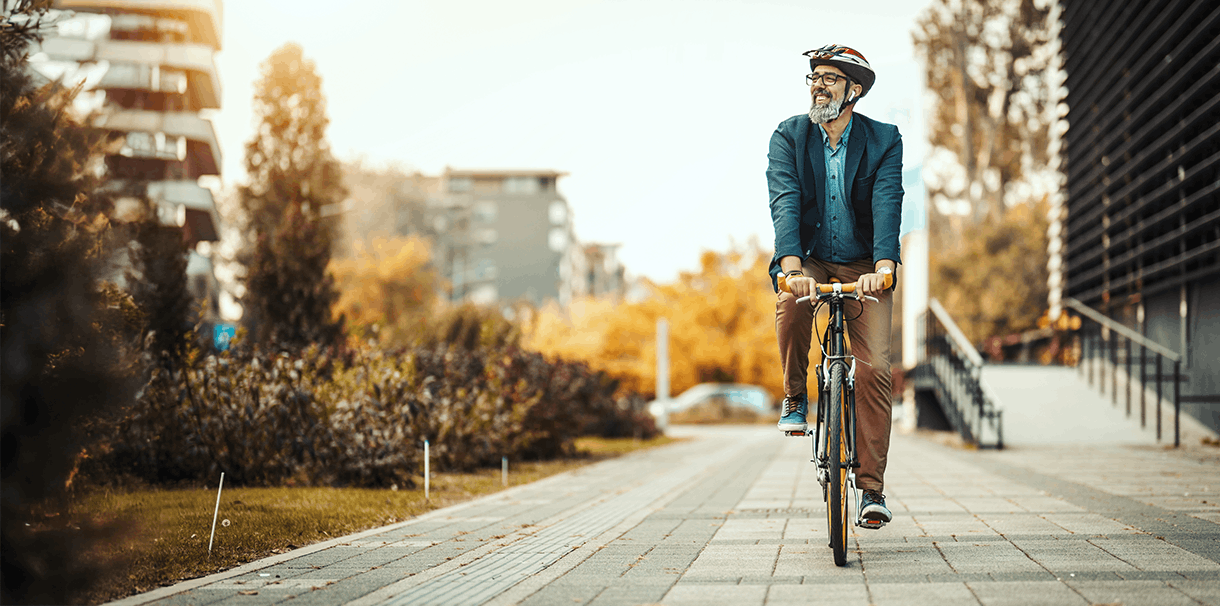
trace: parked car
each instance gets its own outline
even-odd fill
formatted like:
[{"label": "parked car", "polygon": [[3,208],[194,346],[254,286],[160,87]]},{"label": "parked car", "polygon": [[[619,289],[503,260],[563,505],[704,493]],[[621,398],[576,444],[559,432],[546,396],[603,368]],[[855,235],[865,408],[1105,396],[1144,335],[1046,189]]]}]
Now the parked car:
[{"label": "parked car", "polygon": [[774,414],[774,400],[767,390],[756,385],[725,383],[703,383],[691,387],[675,398],[654,400],[648,404],[648,409],[655,419],[659,429],[665,429],[673,416],[677,422],[750,422],[759,418],[768,418]]}]

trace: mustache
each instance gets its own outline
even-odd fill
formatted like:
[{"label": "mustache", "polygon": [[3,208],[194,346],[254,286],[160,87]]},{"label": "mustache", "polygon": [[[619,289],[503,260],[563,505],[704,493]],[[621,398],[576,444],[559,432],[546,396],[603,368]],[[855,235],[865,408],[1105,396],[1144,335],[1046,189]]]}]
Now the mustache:
[{"label": "mustache", "polygon": [[832,98],[834,97],[832,93],[829,89],[825,88],[820,88],[818,89],[814,89],[811,93],[811,95],[823,94],[828,97]]}]

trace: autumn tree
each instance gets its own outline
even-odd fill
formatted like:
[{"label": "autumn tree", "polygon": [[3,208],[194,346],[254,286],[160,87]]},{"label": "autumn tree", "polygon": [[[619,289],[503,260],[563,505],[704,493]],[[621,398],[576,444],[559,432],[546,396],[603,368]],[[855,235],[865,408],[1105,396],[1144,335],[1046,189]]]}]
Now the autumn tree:
[{"label": "autumn tree", "polygon": [[103,574],[103,563],[88,557],[92,541],[107,537],[103,527],[65,515],[69,483],[87,437],[80,429],[86,420],[116,409],[134,392],[121,364],[128,357],[114,328],[123,324],[121,312],[131,309],[130,299],[101,280],[107,269],[110,200],[98,194],[101,136],[73,116],[70,106],[79,88],[66,88],[56,82],[39,85],[31,78],[28,61],[29,43],[41,38],[48,2],[7,2],[0,18],[0,267],[0,440],[3,444],[0,524],[0,603],[70,603]]},{"label": "autumn tree", "polygon": [[332,318],[332,306],[339,297],[328,269],[337,229],[333,215],[345,196],[340,164],[332,155],[325,134],[329,122],[317,68],[297,44],[289,43],[276,50],[263,64],[253,101],[257,125],[255,137],[246,145],[246,170],[250,182],[239,189],[248,245],[240,258],[246,270],[243,321],[249,328],[255,342],[286,348],[301,348],[310,344],[333,345],[342,335],[342,319]]},{"label": "autumn tree", "polygon": [[[929,131],[933,149],[923,171],[929,194],[931,241],[945,244],[932,251],[931,291],[956,318],[973,318],[969,335],[976,340],[1005,331],[1031,328],[1046,302],[1046,219],[1022,210],[1020,218],[1007,216],[1011,209],[1045,201],[1060,187],[1061,175],[1049,164],[1053,123],[1057,118],[1051,77],[1056,63],[1048,0],[935,0],[919,19],[913,42],[924,64],[931,105]],[[998,299],[1014,304],[995,310],[1002,318],[983,309]],[[986,278],[984,291],[968,289],[980,286],[961,279],[966,276]],[[1020,290],[996,298],[994,288]],[[1009,262],[1031,258],[1041,259],[1043,264]],[[997,229],[1018,231],[1007,235],[995,233]]]},{"label": "autumn tree", "polygon": [[656,377],[656,320],[666,317],[670,326],[670,379],[673,395],[702,382],[736,382],[762,385],[779,398],[783,396],[778,347],[774,331],[774,296],[766,270],[771,255],[755,245],[722,253],[704,251],[698,271],[683,272],[673,284],[652,284],[650,296],[643,301],[619,303],[606,299],[587,299],[574,302],[567,310],[543,309],[531,320],[525,345],[548,355],[584,361],[622,381],[625,388],[643,394],[654,394]]},{"label": "autumn tree", "polygon": [[376,337],[384,346],[409,345],[429,318],[441,288],[439,277],[431,266],[428,242],[417,237],[379,237],[357,240],[352,244],[352,254],[331,260],[331,268],[340,295],[334,310],[343,315],[351,327]]}]

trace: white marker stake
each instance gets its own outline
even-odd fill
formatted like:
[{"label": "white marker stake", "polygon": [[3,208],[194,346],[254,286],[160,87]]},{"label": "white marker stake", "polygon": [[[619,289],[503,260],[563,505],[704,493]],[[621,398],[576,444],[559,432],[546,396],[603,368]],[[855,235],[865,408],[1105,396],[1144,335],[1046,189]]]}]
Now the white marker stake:
[{"label": "white marker stake", "polygon": [[429,462],[430,456],[429,441],[425,439],[424,448],[424,477],[425,499],[429,501],[430,489],[430,466]]},{"label": "white marker stake", "polygon": [[223,487],[224,471],[221,474],[216,504],[214,512],[214,516],[209,543],[208,553],[211,554],[213,545],[214,538],[220,500]]},{"label": "white marker stake", "polygon": [[505,487],[509,486],[508,485],[508,464],[507,457],[502,457],[502,482]]}]

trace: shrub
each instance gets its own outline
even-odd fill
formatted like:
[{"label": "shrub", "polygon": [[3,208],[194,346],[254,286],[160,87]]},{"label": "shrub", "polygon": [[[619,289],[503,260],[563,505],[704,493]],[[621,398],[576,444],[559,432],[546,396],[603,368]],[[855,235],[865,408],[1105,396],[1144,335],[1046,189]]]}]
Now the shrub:
[{"label": "shrub", "polygon": [[572,454],[574,438],[583,434],[650,437],[657,432],[637,395],[618,395],[618,383],[582,364],[547,360],[540,354],[513,348],[464,348],[434,345],[395,352],[355,349],[347,360],[335,360],[314,347],[295,357],[285,353],[269,357],[256,350],[196,358],[180,371],[158,368],[127,414],[116,422],[90,462],[89,475],[96,480],[120,471],[151,483],[215,479],[221,470],[237,485],[311,484],[351,486],[409,485],[421,466],[423,440],[430,440],[434,468],[441,471],[460,471],[499,463],[500,458],[543,459]]}]

